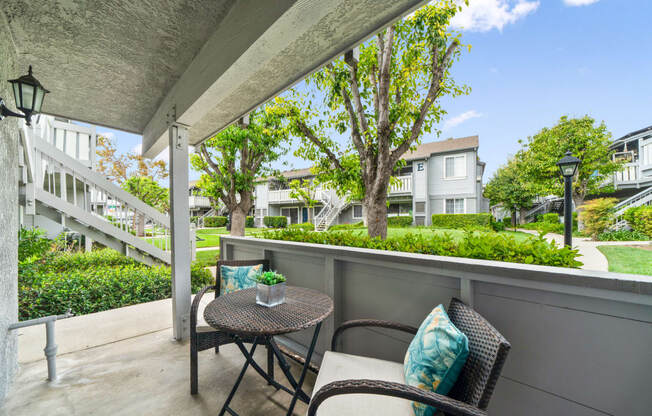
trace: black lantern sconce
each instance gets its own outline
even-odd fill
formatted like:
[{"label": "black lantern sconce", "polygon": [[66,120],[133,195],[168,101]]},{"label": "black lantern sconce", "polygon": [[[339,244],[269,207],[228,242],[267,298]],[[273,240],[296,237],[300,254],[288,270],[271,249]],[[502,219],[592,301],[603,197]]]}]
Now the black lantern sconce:
[{"label": "black lantern sconce", "polygon": [[31,116],[40,112],[43,102],[45,94],[49,93],[32,74],[32,67],[29,66],[28,74],[13,80],[7,81],[12,84],[16,107],[24,114],[15,113],[7,108],[1,97],[0,100],[0,120],[7,116],[25,118],[28,126],[30,125]]}]

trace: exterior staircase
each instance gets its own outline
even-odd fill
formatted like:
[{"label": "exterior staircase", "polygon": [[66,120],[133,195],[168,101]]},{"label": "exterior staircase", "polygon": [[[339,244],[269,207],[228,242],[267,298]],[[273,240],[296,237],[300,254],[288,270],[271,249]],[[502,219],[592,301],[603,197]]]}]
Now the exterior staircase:
[{"label": "exterior staircase", "polygon": [[[32,128],[25,126],[21,129],[20,188],[24,217],[44,217],[60,225],[83,235],[88,239],[101,243],[139,261],[150,265],[171,262],[170,231],[170,218],[112,183],[78,159],[70,156],[67,147],[61,145],[66,151],[60,149],[57,132],[53,130],[51,118],[42,117]],[[58,122],[60,131],[68,124],[73,132],[79,126]],[[135,234],[144,232],[146,236],[141,238]],[[90,151],[94,152],[94,142]],[[191,241],[195,237],[191,231]]]},{"label": "exterior staircase", "polygon": [[338,216],[350,203],[346,198],[339,198],[331,192],[324,190],[320,190],[317,196],[324,204],[322,210],[314,217],[315,230],[320,232],[325,231],[329,228]]},{"label": "exterior staircase", "polygon": [[625,229],[628,225],[624,217],[625,212],[630,208],[645,205],[652,205],[652,187],[649,187],[634,195],[622,201],[614,206],[614,211],[615,221],[611,229],[618,230]]}]

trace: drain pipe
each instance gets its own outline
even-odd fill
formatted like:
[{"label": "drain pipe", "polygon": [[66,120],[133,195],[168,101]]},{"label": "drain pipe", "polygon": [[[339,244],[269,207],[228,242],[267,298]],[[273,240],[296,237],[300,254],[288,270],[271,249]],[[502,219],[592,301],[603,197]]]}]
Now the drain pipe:
[{"label": "drain pipe", "polygon": [[69,309],[65,314],[59,315],[54,315],[18,322],[9,326],[8,330],[13,330],[21,328],[43,324],[45,324],[46,330],[46,344],[44,351],[47,360],[48,374],[48,381],[56,381],[56,360],[57,346],[55,342],[55,336],[54,325],[56,320],[68,318],[74,316]]}]

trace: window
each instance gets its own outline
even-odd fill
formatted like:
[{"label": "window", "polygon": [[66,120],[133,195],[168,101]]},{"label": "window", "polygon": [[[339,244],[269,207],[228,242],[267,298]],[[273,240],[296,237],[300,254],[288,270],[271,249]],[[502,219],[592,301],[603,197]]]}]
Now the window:
[{"label": "window", "polygon": [[466,155],[457,155],[455,156],[446,156],[444,159],[444,179],[455,179],[462,178],[466,177]]},{"label": "window", "polygon": [[643,165],[652,165],[652,143],[647,143],[641,147],[641,151],[642,155]]},{"label": "window", "polygon": [[353,205],[353,218],[356,219],[361,219],[363,216],[362,205]]},{"label": "window", "polygon": [[445,214],[461,214],[465,213],[465,200],[462,198],[456,198],[452,199],[445,199]]},{"label": "window", "polygon": [[418,213],[424,213],[425,211],[425,202],[416,202],[415,205],[415,211]]}]

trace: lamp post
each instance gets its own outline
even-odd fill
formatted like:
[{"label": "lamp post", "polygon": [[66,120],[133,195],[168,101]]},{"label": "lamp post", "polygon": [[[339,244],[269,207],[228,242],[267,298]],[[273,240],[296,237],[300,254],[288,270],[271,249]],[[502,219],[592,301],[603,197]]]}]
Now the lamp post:
[{"label": "lamp post", "polygon": [[12,85],[16,106],[24,114],[15,113],[7,108],[1,97],[0,100],[0,120],[7,116],[25,118],[29,127],[32,115],[40,112],[43,103],[44,97],[49,91],[44,88],[41,84],[32,74],[32,67],[29,66],[28,74],[9,81]]},{"label": "lamp post", "polygon": [[572,247],[572,179],[577,170],[580,160],[572,155],[570,151],[568,151],[563,158],[558,161],[557,164],[564,179],[564,244],[567,246]]}]

